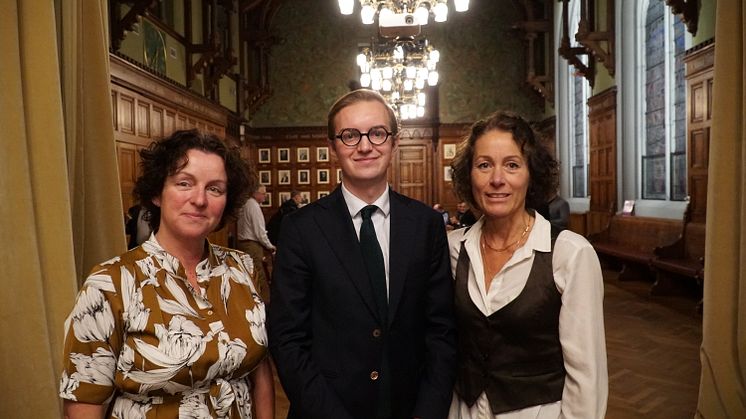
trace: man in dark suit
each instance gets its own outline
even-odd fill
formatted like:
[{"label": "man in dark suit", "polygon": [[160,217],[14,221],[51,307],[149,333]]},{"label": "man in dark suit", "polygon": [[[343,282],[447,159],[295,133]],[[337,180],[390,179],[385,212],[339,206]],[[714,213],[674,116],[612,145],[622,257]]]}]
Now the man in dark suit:
[{"label": "man in dark suit", "polygon": [[452,310],[453,290],[444,224],[440,215],[424,204],[390,190],[387,180],[387,170],[398,145],[398,126],[395,114],[379,94],[369,90],[356,90],[340,98],[331,108],[328,118],[328,134],[331,148],[341,166],[344,182],[329,195],[289,215],[283,220],[274,270],[268,320],[270,347],[281,382],[290,401],[289,418],[357,419],[400,418],[446,418],[451,399],[456,357],[454,323]]}]

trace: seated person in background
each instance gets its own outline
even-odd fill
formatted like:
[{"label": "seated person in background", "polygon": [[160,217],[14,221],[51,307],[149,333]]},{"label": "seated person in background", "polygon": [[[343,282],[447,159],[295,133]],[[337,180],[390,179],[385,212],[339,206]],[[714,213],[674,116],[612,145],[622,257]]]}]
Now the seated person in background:
[{"label": "seated person in background", "polygon": [[268,357],[265,324],[265,307],[252,280],[253,267],[251,257],[241,252],[212,244],[206,239],[210,233],[222,227],[242,204],[253,185],[250,168],[237,151],[228,148],[215,136],[191,130],[176,132],[140,151],[143,173],[136,182],[134,194],[150,215],[149,222],[155,233],[141,246],[95,266],[83,286],[65,326],[64,360],[59,395],[63,400],[64,418],[104,418],[110,403],[109,417],[126,418],[143,417],[216,417],[272,419],[274,415],[274,382]]},{"label": "seated person in background", "polygon": [[477,221],[475,216],[471,210],[466,202],[462,201],[457,204],[457,211],[455,216],[451,217],[451,225],[456,229],[471,226]]},{"label": "seated person in background", "polygon": [[126,224],[125,230],[127,235],[129,235],[128,248],[130,250],[145,242],[149,238],[152,231],[146,218],[147,210],[144,206],[137,204],[128,209],[128,214],[129,218]]},{"label": "seated person in background", "polygon": [[548,202],[549,220],[552,226],[553,226],[560,230],[567,229],[569,221],[570,212],[569,203],[557,194]]}]

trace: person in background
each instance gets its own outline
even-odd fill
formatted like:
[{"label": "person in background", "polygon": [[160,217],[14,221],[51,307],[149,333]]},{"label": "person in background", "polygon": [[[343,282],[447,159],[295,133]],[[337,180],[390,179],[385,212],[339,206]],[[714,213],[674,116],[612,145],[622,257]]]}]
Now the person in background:
[{"label": "person in background", "polygon": [[282,219],[288,214],[298,209],[303,200],[301,193],[296,190],[292,190],[290,198],[283,202],[277,212],[272,216],[267,224],[267,233],[271,242],[276,246],[279,235]]},{"label": "person in background", "polygon": [[536,138],[528,123],[518,115],[508,112],[498,112],[474,124],[452,163],[454,188],[458,196],[482,212],[482,216],[472,227],[449,232],[449,241],[455,286],[455,302],[459,347],[458,371],[450,414],[451,419],[493,418],[510,419],[604,418],[607,404],[608,379],[603,314],[603,286],[601,269],[595,250],[584,237],[567,230],[558,233],[545,218],[535,211],[556,190],[558,164]]},{"label": "person in background", "polygon": [[246,202],[240,212],[237,223],[238,249],[248,254],[252,257],[255,268],[255,282],[258,286],[263,300],[268,302],[270,297],[269,292],[268,276],[264,266],[264,251],[274,254],[276,248],[269,239],[265,226],[265,222],[264,215],[260,207],[260,203],[263,203],[266,196],[266,186],[260,185]]},{"label": "person in background", "polygon": [[569,203],[558,194],[555,194],[552,199],[548,203],[549,220],[552,226],[561,230],[567,229],[570,215],[570,210]]},{"label": "person in background", "polygon": [[438,203],[433,204],[433,209],[439,213],[442,217],[447,230],[449,226],[450,228],[450,220],[449,216],[448,211],[444,209],[442,205]]},{"label": "person in background", "polygon": [[126,234],[129,235],[128,249],[133,249],[147,240],[152,232],[152,230],[146,218],[147,216],[147,211],[144,206],[137,204],[128,209],[129,220],[128,218],[125,228]]},{"label": "person in background", "polygon": [[342,96],[331,108],[328,115],[328,138],[331,151],[335,154],[343,173],[342,182],[332,193],[290,214],[283,220],[272,284],[272,302],[269,307],[268,323],[271,352],[282,384],[290,402],[288,418],[370,419],[385,418],[413,418],[442,419],[446,417],[451,399],[456,357],[452,284],[445,231],[441,215],[422,203],[396,193],[387,184],[387,172],[399,142],[399,127],[394,111],[377,91],[359,89]]},{"label": "person in background", "polygon": [[456,214],[452,217],[450,222],[451,226],[455,229],[472,226],[477,220],[475,216],[471,210],[466,202],[462,201],[457,204],[457,210]]},{"label": "person in background", "polygon": [[136,182],[134,193],[141,205],[147,209],[154,234],[140,246],[94,267],[79,293],[72,311],[65,324],[64,364],[59,386],[66,418],[192,417],[250,417],[272,419],[274,415],[274,382],[267,355],[264,305],[251,278],[253,267],[251,258],[244,253],[208,243],[207,235],[223,226],[245,200],[252,185],[251,170],[236,151],[228,148],[215,136],[191,130],[176,132],[140,151],[143,172]]}]

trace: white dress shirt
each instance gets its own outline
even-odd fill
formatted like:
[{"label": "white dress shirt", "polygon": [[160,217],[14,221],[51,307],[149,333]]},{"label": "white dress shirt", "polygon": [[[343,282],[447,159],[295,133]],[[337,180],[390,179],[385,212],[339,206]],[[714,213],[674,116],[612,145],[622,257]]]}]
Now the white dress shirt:
[{"label": "white dress shirt", "polygon": [[[371,218],[375,231],[383,256],[385,268],[387,296],[389,287],[389,248],[390,226],[390,209],[389,188],[387,184],[385,191],[370,205],[375,205],[379,208],[372,214]],[[352,220],[359,241],[360,238],[360,230],[362,223],[362,219],[361,210],[369,204],[354,195],[342,184],[341,187],[343,196]]]},{"label": "white dress shirt", "polygon": [[[469,407],[454,393],[448,419],[511,419],[604,418],[608,394],[608,378],[603,315],[603,285],[601,269],[597,256],[591,244],[584,237],[565,229],[556,240],[552,261],[555,285],[561,294],[562,305],[559,316],[559,334],[566,372],[562,401],[529,407],[496,415],[492,414],[486,394],[482,393],[474,405]],[[451,231],[448,235],[452,269],[454,278],[461,242],[465,240],[465,249],[471,261],[468,282],[468,293],[476,306],[486,317],[499,310],[517,297],[525,287],[534,259],[534,250],[548,252],[551,248],[551,234],[550,223],[537,212],[534,225],[525,244],[514,252],[511,258],[492,280],[490,288],[486,290],[481,250],[479,246],[484,217],[470,228]]]},{"label": "white dress shirt", "polygon": [[259,243],[268,250],[274,250],[275,246],[271,242],[267,234],[263,213],[257,201],[252,197],[246,201],[240,212],[237,222],[237,234],[239,240],[251,240]]}]

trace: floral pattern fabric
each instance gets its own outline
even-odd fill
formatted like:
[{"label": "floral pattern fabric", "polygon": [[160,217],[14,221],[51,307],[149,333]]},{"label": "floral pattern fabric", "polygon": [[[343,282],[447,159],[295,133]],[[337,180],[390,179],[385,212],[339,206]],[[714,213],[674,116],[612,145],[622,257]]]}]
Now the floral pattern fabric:
[{"label": "floral pattern fabric", "polygon": [[251,258],[244,253],[207,243],[208,257],[197,265],[198,288],[193,288],[188,282],[183,268],[175,257],[167,253],[153,237],[133,250],[94,267],[79,293],[73,309],[65,324],[65,356],[60,386],[60,398],[97,405],[112,401],[111,418],[183,417],[188,418],[251,418],[252,404],[249,374],[267,354],[267,338],[265,326],[265,307],[251,279],[253,268]]}]

